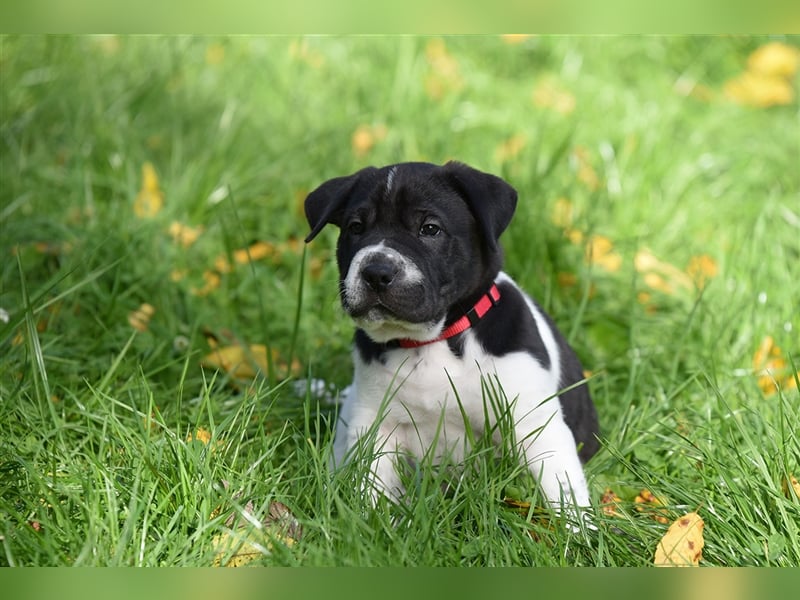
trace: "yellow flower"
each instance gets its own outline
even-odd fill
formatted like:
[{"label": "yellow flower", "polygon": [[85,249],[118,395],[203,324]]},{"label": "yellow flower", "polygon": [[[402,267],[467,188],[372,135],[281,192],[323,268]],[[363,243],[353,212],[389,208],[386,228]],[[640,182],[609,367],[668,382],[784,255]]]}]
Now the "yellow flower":
[{"label": "yellow flower", "polygon": [[151,163],[145,162],[142,168],[142,186],[134,202],[134,214],[140,218],[146,218],[153,217],[160,212],[163,207],[164,195],[160,189],[158,177],[154,167]]}]

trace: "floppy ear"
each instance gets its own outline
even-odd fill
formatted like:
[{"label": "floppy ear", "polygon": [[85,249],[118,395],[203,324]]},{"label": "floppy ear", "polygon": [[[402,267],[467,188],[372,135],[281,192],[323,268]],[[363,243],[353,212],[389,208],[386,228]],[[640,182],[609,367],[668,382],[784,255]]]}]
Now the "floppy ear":
[{"label": "floppy ear", "polygon": [[467,203],[479,226],[489,248],[493,250],[497,248],[498,239],[510,222],[516,207],[517,199],[517,193],[515,189],[501,178],[475,169],[459,162],[452,161],[445,164],[443,168],[452,184]]},{"label": "floppy ear", "polygon": [[340,227],[344,209],[356,185],[364,173],[375,169],[371,166],[348,176],[334,178],[323,183],[308,195],[304,204],[305,212],[311,231],[305,239],[306,244],[314,239],[327,223],[331,223]]}]

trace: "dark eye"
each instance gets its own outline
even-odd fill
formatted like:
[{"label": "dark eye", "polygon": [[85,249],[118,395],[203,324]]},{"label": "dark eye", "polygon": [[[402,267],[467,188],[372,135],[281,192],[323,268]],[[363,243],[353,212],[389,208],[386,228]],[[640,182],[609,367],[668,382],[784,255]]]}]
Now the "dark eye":
[{"label": "dark eye", "polygon": [[422,225],[420,229],[420,235],[425,236],[434,237],[440,234],[442,230],[439,226],[433,223],[427,223]]},{"label": "dark eye", "polygon": [[349,223],[347,227],[349,233],[355,235],[359,235],[363,233],[365,229],[364,225],[361,221],[355,220]]}]

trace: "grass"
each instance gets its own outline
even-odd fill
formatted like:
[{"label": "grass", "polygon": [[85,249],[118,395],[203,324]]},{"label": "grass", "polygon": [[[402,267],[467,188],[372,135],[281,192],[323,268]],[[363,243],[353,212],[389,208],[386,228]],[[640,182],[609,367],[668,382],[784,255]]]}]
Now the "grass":
[{"label": "grass", "polygon": [[[303,530],[294,543],[239,531],[263,548],[249,558],[266,565],[648,565],[667,525],[636,509],[634,497],[644,488],[663,499],[667,521],[697,509],[706,523],[702,565],[800,565],[800,501],[780,489],[789,474],[800,475],[800,404],[796,384],[800,241],[798,102],[756,109],[728,99],[725,84],[742,73],[752,52],[770,40],[746,37],[542,37],[513,44],[496,37],[382,38],[3,37],[0,56],[2,152],[0,306],[9,317],[0,326],[0,563],[11,565],[210,565],[220,558],[220,535],[235,527],[228,517],[265,521],[275,501],[286,505]],[[518,212],[505,237],[506,269],[552,313],[590,370],[604,436],[602,451],[586,466],[600,530],[574,536],[559,522],[521,513],[500,502],[507,493],[536,504],[536,488],[521,474],[509,452],[497,457],[479,441],[461,473],[423,468],[408,474],[410,502],[372,506],[357,492],[358,464],[332,477],[326,471],[334,406],[302,381],[321,380],[334,392],[348,383],[351,327],[337,306],[332,230],[304,250],[303,198],[316,184],[369,164],[452,158],[505,177],[521,192]],[[213,346],[238,343],[273,349],[255,378],[201,365]],[[164,197],[163,209],[148,218],[134,212],[145,162],[154,165]],[[761,389],[752,361],[767,335],[778,348],[770,359],[783,389]],[[702,289],[682,285],[692,259],[706,255],[717,268]],[[194,244],[182,245],[168,233],[173,222],[203,229]],[[608,487],[622,499],[616,517],[600,511],[600,498]],[[128,320],[145,302],[154,308],[137,331]],[[655,268],[635,268],[645,248],[656,258]],[[268,256],[256,259],[254,242],[266,242]],[[254,260],[236,260],[246,247]]]}]

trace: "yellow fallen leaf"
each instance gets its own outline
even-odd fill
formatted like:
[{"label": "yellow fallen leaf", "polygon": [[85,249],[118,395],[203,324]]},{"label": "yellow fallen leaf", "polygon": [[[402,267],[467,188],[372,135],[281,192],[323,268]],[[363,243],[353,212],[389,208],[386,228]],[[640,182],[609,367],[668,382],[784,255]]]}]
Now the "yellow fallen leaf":
[{"label": "yellow fallen leaf", "polygon": [[573,205],[567,198],[561,197],[554,202],[551,212],[551,220],[554,225],[566,229],[572,225],[573,219]]},{"label": "yellow fallen leaf", "polygon": [[325,64],[325,59],[324,55],[312,48],[307,38],[299,40],[293,40],[289,45],[288,52],[290,57],[295,60],[305,63],[313,68],[318,69]]},{"label": "yellow fallen leaf", "polygon": [[145,162],[142,168],[142,186],[134,202],[134,214],[140,218],[148,218],[153,217],[159,213],[163,207],[164,195],[160,188],[158,177],[154,167],[151,163]]},{"label": "yellow fallen leaf", "polygon": [[321,276],[324,269],[325,263],[320,257],[316,256],[312,256],[309,260],[309,266],[308,266],[310,277],[311,275],[312,280],[319,280]]},{"label": "yellow fallen leaf", "polygon": [[206,64],[213,66],[219,65],[224,61],[226,52],[224,46],[217,42],[212,43],[206,48],[205,57]]},{"label": "yellow fallen leaf", "polygon": [[213,567],[239,567],[244,566],[262,556],[269,554],[269,549],[261,543],[261,538],[242,531],[226,531],[214,536],[212,544],[216,551]]},{"label": "yellow fallen leaf", "polygon": [[259,241],[252,244],[247,248],[236,250],[233,253],[234,260],[238,264],[246,264],[252,261],[260,260],[272,256],[275,252],[275,246],[269,242]]},{"label": "yellow fallen leaf", "polygon": [[170,225],[168,231],[169,234],[176,243],[179,244],[185,248],[194,244],[204,230],[203,227],[193,227],[174,221]]},{"label": "yellow fallen leaf", "polygon": [[774,394],[780,389],[792,389],[796,387],[796,381],[787,362],[783,356],[781,348],[776,345],[772,336],[765,336],[754,354],[752,361],[753,368],[758,379],[758,385],[764,394],[768,396]]},{"label": "yellow fallen leaf", "polygon": [[717,264],[712,258],[707,255],[699,255],[691,258],[686,270],[688,274],[698,289],[703,289],[708,279],[715,277],[718,273],[718,268]]},{"label": "yellow fallen leaf", "polygon": [[790,499],[795,498],[793,499],[800,500],[800,483],[796,477],[790,474],[788,481],[785,477],[782,482],[782,489],[785,496]]},{"label": "yellow fallen leaf", "polygon": [[228,273],[232,271],[232,267],[228,259],[225,255],[220,255],[215,258],[214,263],[214,269],[219,273],[223,274]]},{"label": "yellow fallen leaf", "polygon": [[501,34],[501,40],[510,45],[515,45],[520,44],[526,41],[533,36],[530,34]]},{"label": "yellow fallen leaf", "polygon": [[532,98],[534,103],[537,107],[551,109],[560,114],[565,116],[570,114],[575,110],[576,104],[575,96],[567,90],[557,81],[553,77],[548,77],[539,82],[534,89]]},{"label": "yellow fallen leaf", "polygon": [[219,287],[222,280],[218,272],[209,270],[205,270],[202,276],[205,284],[201,287],[192,287],[190,291],[194,295],[201,297],[206,296]]},{"label": "yellow fallen leaf", "polygon": [[206,445],[210,442],[212,435],[210,431],[202,427],[198,427],[194,432],[190,432],[187,436],[187,442],[198,441]]},{"label": "yellow fallen leaf", "polygon": [[653,289],[671,295],[676,293],[679,287],[688,290],[693,290],[693,280],[688,275],[670,263],[660,260],[647,247],[638,251],[634,259],[634,267],[638,272],[643,274],[644,283]]},{"label": "yellow fallen leaf", "polygon": [[622,262],[622,257],[617,252],[613,250],[613,244],[609,238],[601,235],[593,235],[588,240],[585,251],[585,258],[587,262],[601,267],[607,271],[611,272],[615,272],[620,269]]},{"label": "yellow fallen leaf", "polygon": [[155,308],[151,305],[147,303],[143,303],[139,308],[128,314],[128,321],[131,326],[138,331],[143,332],[147,330],[151,318],[155,312]]},{"label": "yellow fallen leaf", "polygon": [[577,173],[577,178],[591,190],[594,191],[600,187],[600,179],[591,163],[589,151],[585,147],[577,146],[570,155],[569,160],[570,164]]},{"label": "yellow fallen leaf", "polygon": [[604,514],[610,516],[618,517],[622,516],[618,510],[619,505],[622,500],[614,491],[607,487],[600,499],[600,505]]},{"label": "yellow fallen leaf", "polygon": [[173,269],[169,275],[170,280],[177,283],[185,278],[188,274],[188,269]]},{"label": "yellow fallen leaf", "polygon": [[351,145],[354,155],[360,158],[366,156],[375,144],[386,138],[387,130],[384,125],[370,126],[372,125],[359,125],[353,133],[351,137]]},{"label": "yellow fallen leaf", "polygon": [[577,245],[582,243],[584,238],[584,234],[580,230],[572,228],[568,228],[565,232],[565,234],[569,240],[572,244]]},{"label": "yellow fallen leaf", "polygon": [[[247,349],[241,345],[235,344],[230,346],[218,347],[201,360],[201,365],[210,368],[217,368],[226,372],[236,379],[253,379],[259,372],[264,373],[268,372],[267,350],[265,345],[257,344],[249,345]],[[274,367],[285,370],[287,366],[276,350],[272,349],[270,357]],[[291,367],[291,375],[298,375],[301,367],[298,360],[293,360]]]},{"label": "yellow fallen leaf", "polygon": [[578,281],[577,275],[573,273],[567,272],[559,272],[556,277],[558,285],[564,288],[568,287],[572,287],[576,285]]},{"label": "yellow fallen leaf", "polygon": [[759,72],[747,71],[725,82],[724,93],[731,100],[739,104],[761,108],[791,104],[795,97],[793,87],[787,79],[779,76]]},{"label": "yellow fallen leaf", "polygon": [[[229,529],[213,537],[212,544],[217,551],[212,566],[237,567],[247,565],[261,556],[268,555],[272,549],[272,541],[277,540],[291,548],[302,536],[302,528],[287,506],[280,502],[274,501],[270,503],[267,516],[257,525],[253,525],[253,504],[251,500],[244,508],[242,518],[237,520],[237,514],[231,515],[224,524]],[[213,512],[218,513],[219,508]]]},{"label": "yellow fallen leaf", "polygon": [[653,519],[660,523],[664,524],[668,523],[667,512],[660,508],[665,504],[663,500],[657,497],[648,490],[644,488],[634,500],[637,512],[648,513]]},{"label": "yellow fallen leaf", "polygon": [[424,88],[430,98],[436,100],[441,99],[447,92],[459,90],[463,84],[458,62],[449,52],[444,41],[440,38],[434,38],[429,41],[425,49],[426,58],[429,65],[429,71],[424,78]]},{"label": "yellow fallen leaf", "polygon": [[495,148],[494,155],[495,161],[503,163],[515,159],[525,147],[527,142],[526,136],[522,134],[516,134],[502,142]]},{"label": "yellow fallen leaf", "polygon": [[654,562],[655,566],[672,566],[676,567],[697,566],[702,557],[702,550],[704,546],[704,539],[703,535],[704,523],[701,517],[695,512],[690,512],[674,521],[670,526],[656,548]]},{"label": "yellow fallen leaf", "polygon": [[762,45],[751,54],[748,59],[748,70],[768,75],[783,77],[788,79],[794,76],[800,65],[800,51],[799,49],[777,41]]}]

